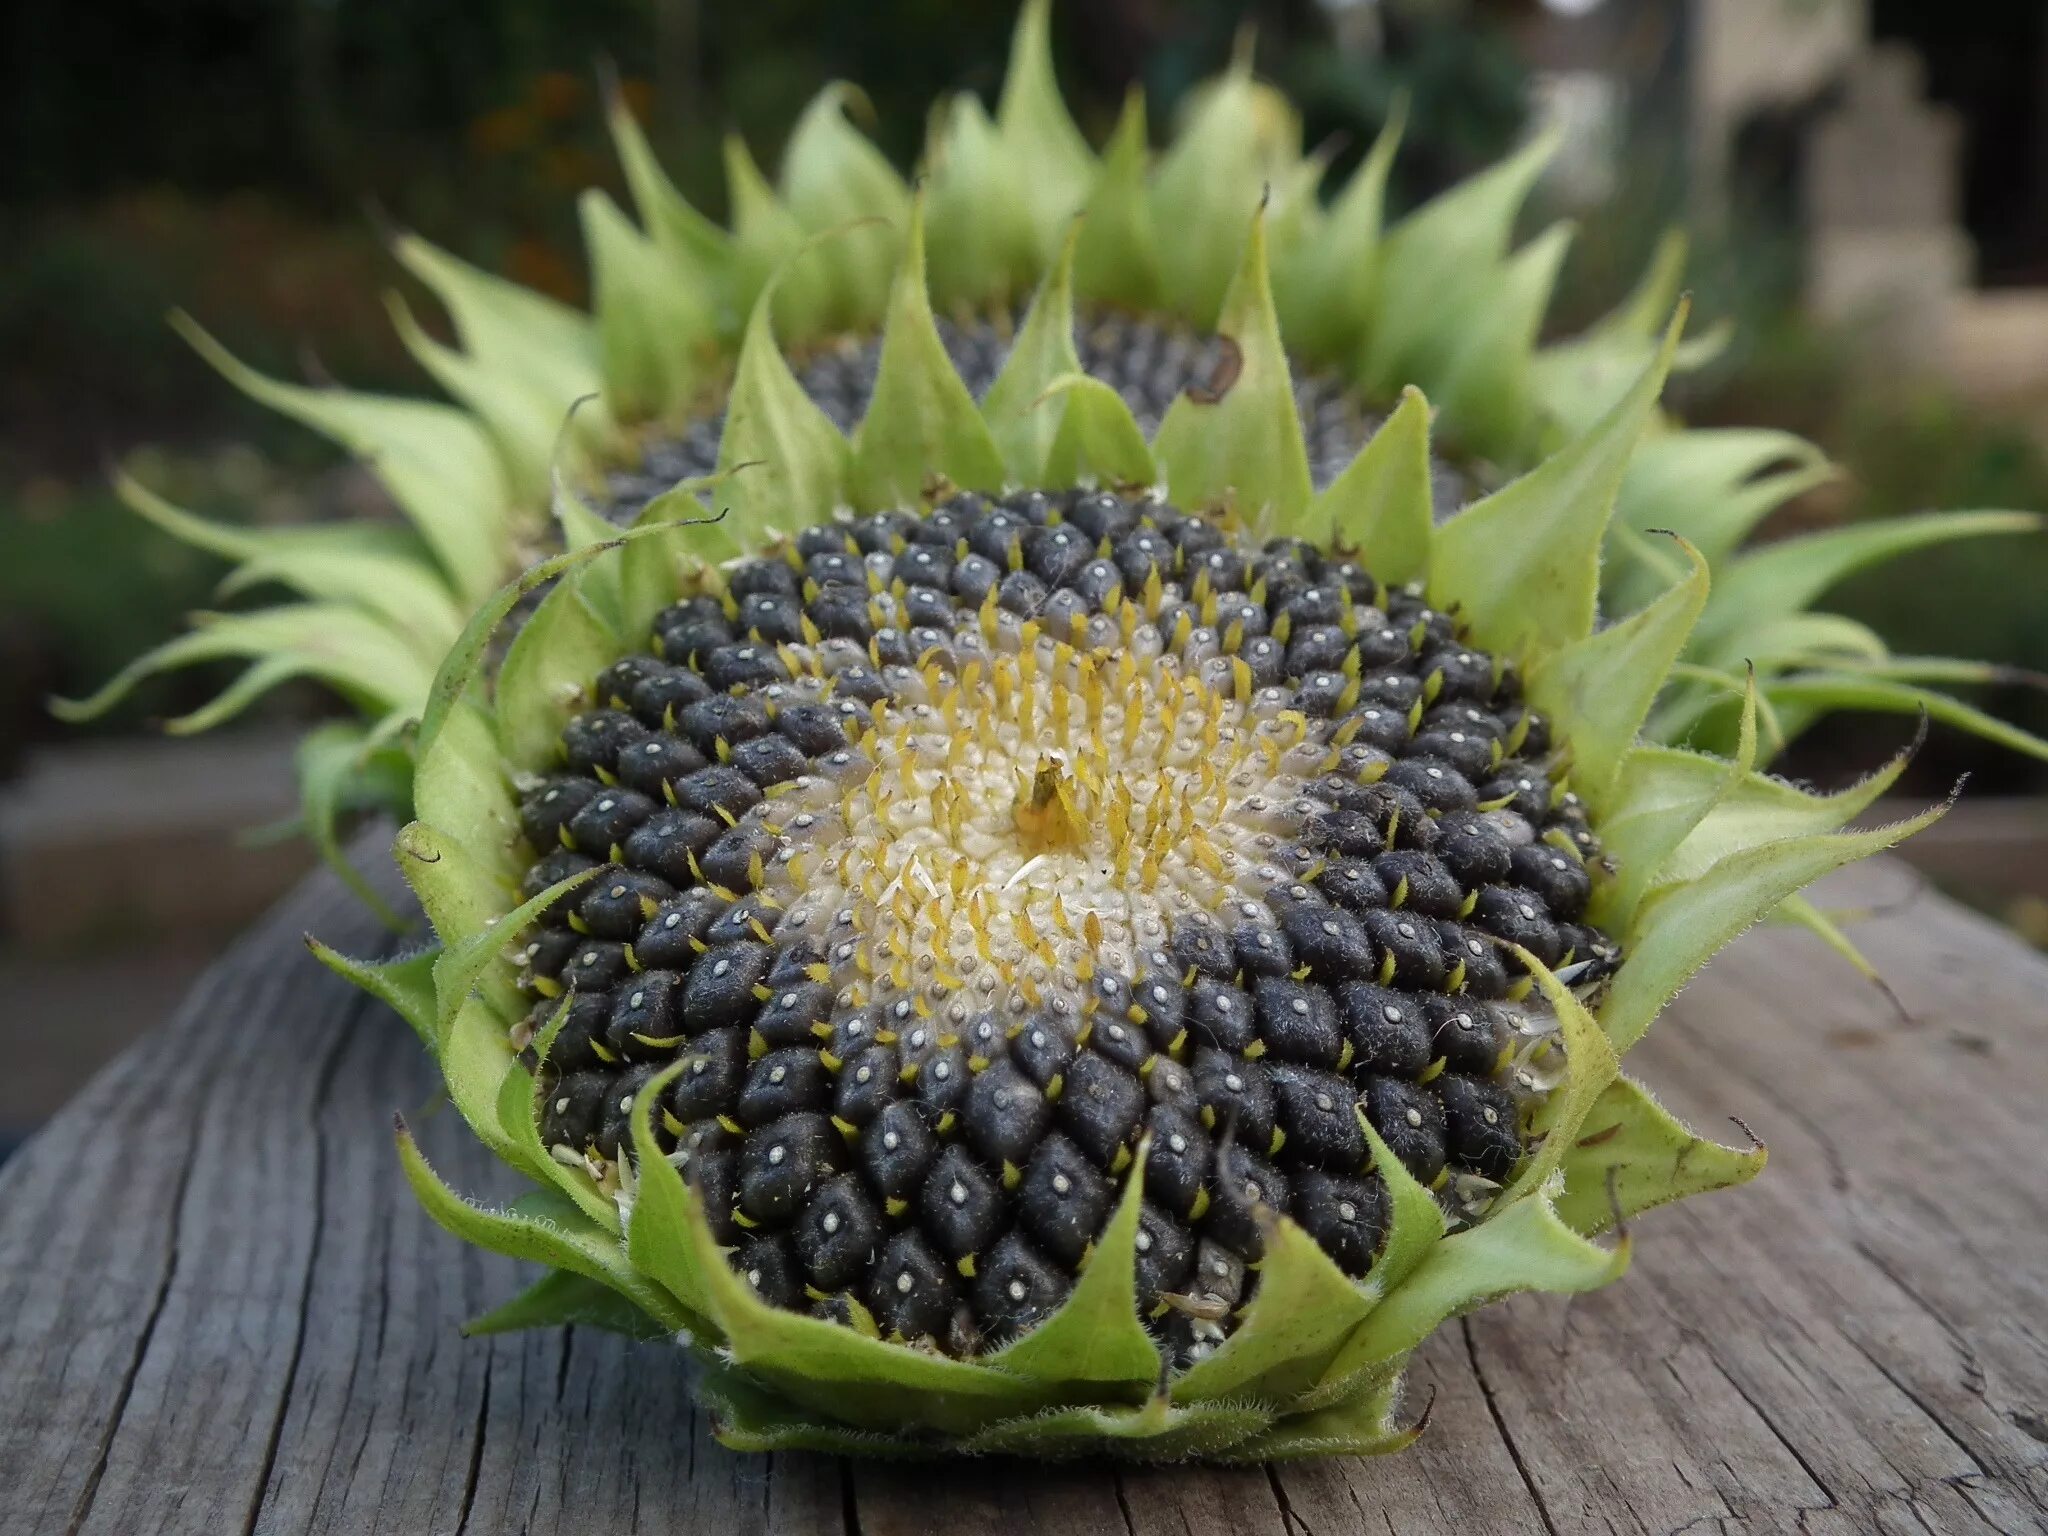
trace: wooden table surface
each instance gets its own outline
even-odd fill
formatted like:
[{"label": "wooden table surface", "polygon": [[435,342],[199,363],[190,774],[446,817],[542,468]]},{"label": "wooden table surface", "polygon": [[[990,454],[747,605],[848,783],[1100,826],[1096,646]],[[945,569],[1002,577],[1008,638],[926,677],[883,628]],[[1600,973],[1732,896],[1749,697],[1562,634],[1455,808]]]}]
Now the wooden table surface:
[{"label": "wooden table surface", "polygon": [[404,1188],[387,1132],[399,1108],[456,1185],[488,1195],[506,1185],[447,1108],[407,1027],[319,968],[299,945],[306,930],[361,953],[382,942],[330,878],[312,879],[224,956],[170,1025],[117,1061],[0,1172],[0,1530],[8,1533],[521,1532],[859,1533],[1016,1531],[1293,1532],[2048,1532],[2048,961],[1884,863],[1835,884],[1831,897],[1883,909],[1857,931],[1899,991],[1906,1014],[1794,932],[1754,933],[1698,980],[1630,1061],[1679,1113],[1732,1137],[1737,1114],[1772,1147],[1759,1183],[1642,1218],[1635,1267],[1616,1287],[1575,1301],[1523,1299],[1444,1328],[1419,1356],[1410,1402],[1435,1402],[1427,1436],[1405,1456],[1255,1470],[1047,1468],[1004,1462],[906,1466],[725,1452],[690,1403],[680,1354],[583,1330],[465,1341],[456,1324],[515,1291],[516,1265],[469,1249],[430,1224]]}]

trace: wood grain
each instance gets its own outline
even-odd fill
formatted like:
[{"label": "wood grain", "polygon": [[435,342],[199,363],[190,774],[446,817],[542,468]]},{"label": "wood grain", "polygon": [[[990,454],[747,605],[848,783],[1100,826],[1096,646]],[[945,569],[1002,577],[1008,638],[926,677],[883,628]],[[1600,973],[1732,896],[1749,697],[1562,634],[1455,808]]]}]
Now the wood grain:
[{"label": "wood grain", "polygon": [[1836,883],[1833,900],[1890,902],[1859,934],[1900,995],[1898,1007],[1789,931],[1753,934],[1697,981],[1632,1061],[1674,1109],[1706,1128],[1739,1114],[1773,1149],[1759,1184],[1641,1220],[1637,1263],[1622,1284],[1580,1300],[1522,1299],[1442,1330],[1417,1360],[1409,1401],[1432,1406],[1428,1435],[1404,1457],[1241,1471],[1035,1467],[1005,1462],[920,1466],[729,1454],[714,1443],[675,1352],[581,1330],[470,1342],[456,1326],[518,1284],[516,1267],[450,1240],[420,1214],[400,1183],[385,1128],[400,1108],[454,1183],[487,1196],[507,1185],[436,1095],[432,1073],[405,1027],[316,967],[298,942],[306,930],[361,952],[383,942],[330,879],[312,879],[220,960],[176,1017],[104,1073],[0,1174],[0,1533],[114,1533],[812,1533],[957,1536],[978,1530],[1316,1536],[1353,1532],[2048,1532],[2048,961],[1929,891],[1896,901],[1912,875],[1888,863]]}]

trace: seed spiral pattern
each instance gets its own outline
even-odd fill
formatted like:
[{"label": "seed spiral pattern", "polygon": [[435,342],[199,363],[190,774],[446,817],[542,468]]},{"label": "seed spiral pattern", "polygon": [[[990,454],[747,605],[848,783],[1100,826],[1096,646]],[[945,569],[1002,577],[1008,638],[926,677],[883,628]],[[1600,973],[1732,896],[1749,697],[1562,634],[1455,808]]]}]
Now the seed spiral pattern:
[{"label": "seed spiral pattern", "polygon": [[1455,620],[1338,556],[1117,494],[1023,492],[811,528],[775,550],[717,571],[657,618],[649,649],[609,666],[562,737],[562,770],[524,790],[528,897],[585,874],[521,941],[521,983],[534,1003],[515,1040],[539,1071],[543,1141],[626,1193],[632,1105],[665,1070],[656,1139],[696,1185],[718,1238],[763,1297],[964,1355],[996,1347],[1049,1315],[1069,1291],[1144,1146],[1137,1280],[1142,1309],[1177,1359],[1196,1357],[1227,1335],[1256,1281],[1265,1210],[1287,1212],[1350,1274],[1368,1274],[1384,1238],[1389,1200],[1365,1127],[1458,1218],[1477,1214],[1526,1152],[1529,1114],[1555,1079],[1562,1055],[1509,945],[1588,985],[1614,963],[1614,947],[1582,921],[1600,851],[1576,799],[1553,781],[1545,721],[1523,706],[1514,670],[1464,643]]}]

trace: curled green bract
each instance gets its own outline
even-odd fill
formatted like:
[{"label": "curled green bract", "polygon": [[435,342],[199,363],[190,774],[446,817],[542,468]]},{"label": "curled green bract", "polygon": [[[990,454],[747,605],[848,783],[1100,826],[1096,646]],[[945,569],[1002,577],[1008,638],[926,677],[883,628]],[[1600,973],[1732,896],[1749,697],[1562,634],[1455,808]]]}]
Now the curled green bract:
[{"label": "curled green bract", "polygon": [[[1577,1293],[1622,1274],[1632,1236],[1609,1236],[1644,1210],[1690,1195],[1741,1183],[1762,1167],[1762,1148],[1730,1149],[1700,1140],[1622,1072],[1622,1057],[1709,955],[1823,873],[1892,844],[1941,812],[1873,831],[1843,830],[1889,777],[1854,791],[1814,796],[1756,770],[1756,685],[1748,686],[1736,752],[1721,758],[1644,741],[1655,699],[1713,614],[1712,573],[1694,544],[1672,540],[1682,576],[1604,628],[1596,610],[1598,562],[1681,335],[1673,319],[1604,409],[1522,476],[1440,522],[1430,502],[1427,402],[1409,391],[1391,423],[1321,495],[1311,493],[1275,296],[1268,230],[1276,213],[1256,199],[1219,304],[1222,331],[1238,351],[1232,386],[1201,399],[1186,397],[1149,440],[1114,392],[1089,388],[1060,341],[1070,331],[1077,239],[1059,242],[1004,383],[976,404],[936,342],[925,237],[941,226],[915,203],[888,281],[883,377],[850,442],[791,387],[773,319],[784,290],[773,278],[760,286],[747,323],[730,413],[768,464],[736,473],[723,522],[705,519],[692,491],[646,515],[619,540],[586,541],[485,604],[434,679],[418,735],[419,816],[398,841],[400,863],[435,926],[430,953],[379,966],[318,952],[339,971],[394,1004],[435,1052],[452,1102],[533,1191],[501,1210],[461,1199],[435,1173],[401,1125],[399,1149],[407,1177],[432,1215],[453,1234],[548,1268],[531,1290],[479,1320],[479,1332],[569,1321],[673,1338],[692,1354],[719,1433],[731,1446],[881,1454],[1002,1453],[1241,1460],[1399,1450],[1416,1436],[1399,1394],[1413,1350],[1447,1319],[1517,1292]],[[1501,1193],[1476,1221],[1451,1231],[1437,1202],[1364,1126],[1390,1199],[1385,1245],[1363,1278],[1352,1278],[1288,1217],[1267,1212],[1258,1285],[1236,1328],[1210,1354],[1169,1368],[1135,1310],[1134,1244],[1144,1145],[1067,1301],[1021,1338],[969,1359],[878,1336],[857,1309],[850,1323],[770,1307],[727,1262],[695,1189],[663,1152],[650,1119],[661,1078],[632,1107],[631,1156],[620,1160],[615,1188],[572,1160],[550,1157],[536,1128],[535,1080],[510,1043],[525,1009],[512,984],[514,938],[566,885],[517,901],[518,873],[532,858],[509,811],[514,779],[549,769],[562,722],[591,702],[588,680],[645,635],[652,614],[697,572],[848,508],[916,501],[938,470],[949,483],[1097,483],[1137,475],[1191,509],[1219,511],[1273,534],[1304,536],[1384,567],[1455,609],[1477,641],[1513,659],[1548,718],[1609,852],[1595,910],[1626,958],[1587,1002],[1528,954],[1519,957],[1560,1023],[1556,1086],[1536,1120],[1537,1139]],[[530,589],[552,580],[492,677],[487,637]],[[1050,133],[1048,107],[1025,100],[1004,113],[1022,132]],[[772,489],[738,494],[748,474]]]}]

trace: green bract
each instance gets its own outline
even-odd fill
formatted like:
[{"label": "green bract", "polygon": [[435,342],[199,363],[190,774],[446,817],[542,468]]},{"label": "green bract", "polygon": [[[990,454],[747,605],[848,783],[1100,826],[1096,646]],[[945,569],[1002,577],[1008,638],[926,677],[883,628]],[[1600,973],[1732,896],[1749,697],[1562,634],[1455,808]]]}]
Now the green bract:
[{"label": "green bract", "polygon": [[[550,1267],[546,1279],[475,1326],[483,1331],[575,1320],[679,1339],[690,1349],[722,1439],[740,1448],[1244,1459],[1398,1450],[1416,1436],[1398,1411],[1403,1365],[1440,1322],[1516,1291],[1577,1292],[1610,1282],[1627,1266],[1631,1238],[1595,1241],[1641,1210],[1753,1177],[1765,1152],[1703,1142],[1620,1072],[1620,1058],[1709,955],[1823,873],[1895,843],[1940,813],[1874,831],[1842,831],[1898,771],[1829,798],[1760,775],[1752,690],[1730,759],[1642,741],[1641,732],[1679,661],[1716,632],[1707,557],[1691,542],[1669,539],[1678,578],[1604,628],[1597,615],[1601,551],[1680,341],[1678,321],[1647,343],[1598,413],[1521,476],[1439,524],[1430,503],[1428,407],[1417,391],[1325,491],[1312,490],[1283,341],[1272,234],[1306,211],[1244,195],[1234,255],[1217,271],[1186,248],[1171,281],[1213,312],[1237,354],[1234,380],[1213,398],[1183,397],[1148,443],[1121,399],[1082,374],[1068,337],[1087,242],[1034,204],[1015,232],[1018,266],[1051,259],[1004,376],[978,406],[947,359],[932,315],[926,242],[955,193],[938,177],[876,251],[794,250],[761,204],[728,239],[650,193],[661,249],[737,279],[740,252],[774,270],[719,302],[750,305],[737,361],[718,521],[685,488],[615,538],[570,521],[578,545],[482,603],[419,699],[414,805],[396,855],[437,931],[430,952],[381,966],[322,956],[402,1011],[441,1063],[451,1100],[478,1136],[535,1187],[504,1210],[472,1206],[442,1184],[401,1126],[398,1146],[410,1181],[437,1221],[474,1243]],[[1069,1298],[1047,1321],[993,1353],[958,1359],[764,1303],[725,1260],[691,1186],[662,1152],[651,1119],[661,1076],[632,1105],[632,1158],[610,1188],[542,1145],[532,1076],[507,1039],[526,1009],[514,986],[513,940],[575,880],[517,902],[527,866],[512,781],[547,769],[596,672],[637,645],[695,573],[841,511],[915,504],[941,476],[947,487],[1158,486],[1186,509],[1221,509],[1264,532],[1321,540],[1410,582],[1525,678],[1612,863],[1595,882],[1593,919],[1626,957],[1589,1007],[1530,953],[1517,955],[1557,1019],[1565,1070],[1538,1113],[1536,1139],[1483,1217],[1459,1231],[1366,1125],[1392,1214],[1384,1246],[1362,1281],[1347,1277],[1291,1219],[1269,1215],[1257,1288],[1235,1332],[1191,1366],[1168,1370],[1133,1301],[1143,1143]],[[796,388],[776,332],[812,312],[886,316],[874,403],[848,442]],[[1096,172],[1048,94],[1036,10],[1002,114],[971,139],[998,166],[1019,145],[1054,143],[1078,194]],[[814,161],[852,152],[830,107],[800,134],[789,198],[798,217],[838,220],[851,182]],[[1460,221],[1437,208],[1381,251],[1383,276],[1441,254]],[[491,676],[489,636],[528,592],[553,582]],[[1532,158],[1458,195],[1505,209]],[[1239,142],[1205,116],[1173,155],[1188,155]],[[1236,76],[1209,99],[1207,114],[1237,113],[1250,81]],[[1186,178],[1186,195],[1218,198],[1201,230],[1231,211],[1214,178]],[[1418,361],[1450,340],[1404,315]],[[1373,226],[1347,201],[1326,217],[1342,228]],[[871,157],[854,162],[879,189],[897,186]],[[1485,307],[1500,296],[1482,283],[1458,302]]]},{"label": "green bract", "polygon": [[[891,398],[850,445],[806,401],[770,339],[794,353],[883,329],[910,221],[910,187],[847,120],[853,87],[832,85],[805,111],[772,186],[737,140],[727,146],[732,227],[711,223],[678,195],[621,105],[610,116],[638,222],[595,189],[581,203],[596,300],[588,316],[468,266],[411,235],[395,254],[446,306],[460,345],[434,342],[394,298],[401,337],[457,405],[288,385],[252,372],[182,316],[178,327],[233,384],[357,453],[381,479],[411,526],[244,531],[202,521],[123,481],[128,503],[160,527],[237,563],[227,589],[284,588],[287,604],[217,616],[144,656],[66,715],[91,716],[148,675],[198,662],[245,657],[250,668],[216,700],[172,727],[197,731],[228,717],[287,677],[316,677],[358,708],[360,727],[327,730],[302,758],[307,820],[324,848],[348,778],[392,786],[403,810],[404,723],[419,716],[440,650],[489,592],[542,551],[596,531],[581,508],[604,473],[723,406],[722,467],[759,464],[719,492],[722,503],[807,516],[910,494],[934,470],[970,487],[1015,475],[1023,458],[1145,482],[1152,460],[1061,334],[1027,333],[978,417],[965,390],[891,357]],[[1668,241],[1628,302],[1581,336],[1550,346],[1536,340],[1570,230],[1558,225],[1517,247],[1512,228],[1553,146],[1544,138],[1398,221],[1385,220],[1385,185],[1402,127],[1393,122],[1345,185],[1323,193],[1324,162],[1302,152],[1297,118],[1241,59],[1196,97],[1182,129],[1155,157],[1137,96],[1099,154],[1077,132],[1053,81],[1045,0],[1031,0],[993,117],[970,95],[941,104],[923,164],[926,284],[941,314],[1003,317],[1056,267],[1075,299],[1197,328],[1231,324],[1231,283],[1259,207],[1275,325],[1292,358],[1386,408],[1419,386],[1436,402],[1436,435],[1488,479],[1527,469],[1601,420],[1650,360],[1681,280],[1682,241]],[[2037,527],[2026,513],[1955,514],[1820,533],[1750,552],[1743,540],[1772,509],[1833,473],[1815,448],[1781,432],[1687,429],[1653,414],[1620,483],[1600,588],[1609,611],[1626,614],[1686,580],[1695,555],[1722,579],[1645,727],[1658,740],[1732,748],[1736,702],[1754,676],[1766,756],[1834,708],[1922,712],[2040,756],[2048,746],[1930,687],[1989,679],[1990,667],[1893,654],[1865,625],[1808,610],[1833,582],[1858,567],[1935,541]],[[1328,530],[1340,505],[1381,532],[1392,571],[1416,569],[1416,532],[1385,529],[1391,483],[1424,424],[1414,413],[1347,484],[1325,489],[1303,526]],[[1184,409],[1161,432],[1172,491],[1216,485],[1273,423],[1249,419],[1210,442]],[[1309,478],[1300,456],[1258,469],[1288,517],[1301,516]],[[905,389],[935,388],[916,413]],[[936,349],[929,335],[891,345]]]}]

